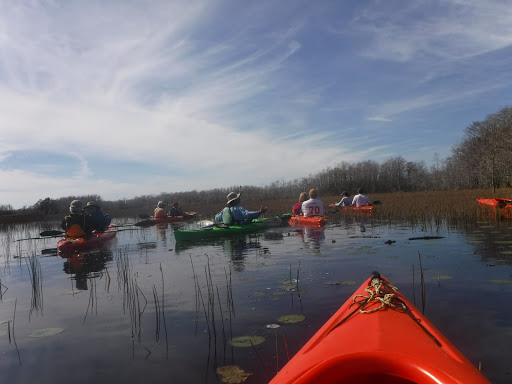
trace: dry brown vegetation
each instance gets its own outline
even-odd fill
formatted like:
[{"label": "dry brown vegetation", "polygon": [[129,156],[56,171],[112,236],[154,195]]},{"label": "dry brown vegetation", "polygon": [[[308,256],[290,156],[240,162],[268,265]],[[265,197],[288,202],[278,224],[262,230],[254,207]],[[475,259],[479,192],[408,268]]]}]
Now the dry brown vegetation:
[{"label": "dry brown vegetation", "polygon": [[[472,224],[483,218],[489,218],[489,211],[479,207],[475,199],[484,198],[510,198],[512,194],[512,188],[504,188],[495,193],[488,189],[474,190],[440,191],[383,193],[369,195],[371,201],[379,201],[383,204],[374,206],[372,218],[392,221],[397,220],[406,221],[412,224],[417,224],[423,222],[447,222],[454,225],[461,225]],[[263,205],[269,208],[266,216],[280,215],[291,211],[292,206],[298,201],[298,195],[296,199],[285,199],[262,201],[241,200],[242,205],[249,210],[257,210]],[[187,211],[198,211],[206,218],[210,218],[223,208],[222,204],[196,204],[192,203],[183,208]],[[349,210],[337,213],[332,213],[328,205],[340,201],[340,196],[320,196],[319,198],[323,201],[327,215],[333,218],[342,215],[354,215]]]}]

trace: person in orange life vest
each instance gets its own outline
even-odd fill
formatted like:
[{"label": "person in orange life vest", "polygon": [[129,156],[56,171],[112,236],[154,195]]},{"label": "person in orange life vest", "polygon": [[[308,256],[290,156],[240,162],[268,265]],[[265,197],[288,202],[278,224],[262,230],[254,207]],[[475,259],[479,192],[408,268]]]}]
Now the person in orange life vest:
[{"label": "person in orange life vest", "polygon": [[292,213],[296,215],[298,215],[302,214],[302,203],[307,200],[307,196],[306,192],[302,192],[299,197],[299,199],[298,203],[295,204],[292,210]]},{"label": "person in orange life vest", "polygon": [[324,214],[323,204],[321,200],[317,199],[318,195],[316,189],[311,189],[309,192],[310,199],[302,203],[302,212],[305,217],[318,216],[323,216]]},{"label": "person in orange life vest", "polygon": [[170,216],[183,216],[183,213],[181,208],[178,202],[174,202],[170,211]]},{"label": "person in orange life vest", "polygon": [[61,224],[61,228],[66,231],[66,235],[69,237],[80,237],[92,234],[93,226],[90,217],[83,214],[83,203],[79,200],[73,200],[70,205],[70,214],[64,218]]},{"label": "person in orange life vest", "polygon": [[159,201],[154,211],[154,217],[157,218],[166,218],[167,216],[165,209],[166,205],[163,201]]}]

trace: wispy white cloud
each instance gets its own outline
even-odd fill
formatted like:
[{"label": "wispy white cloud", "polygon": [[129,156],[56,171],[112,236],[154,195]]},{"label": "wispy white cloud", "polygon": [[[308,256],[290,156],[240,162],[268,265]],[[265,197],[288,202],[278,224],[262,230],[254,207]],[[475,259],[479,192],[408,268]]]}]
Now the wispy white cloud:
[{"label": "wispy white cloud", "polygon": [[[0,171],[5,180],[24,179],[11,193],[4,187],[3,195],[29,204],[42,197],[96,192],[106,198],[180,190],[221,187],[236,184],[265,184],[276,179],[301,177],[342,160],[380,159],[403,150],[405,143],[431,145],[402,126],[403,115],[495,92],[500,87],[507,87],[508,59],[504,57],[499,70],[454,88],[451,79],[460,71],[457,81],[478,70],[475,57],[508,47],[512,34],[511,11],[500,2],[438,2],[431,5],[415,0],[396,8],[389,2],[361,1],[353,8],[347,4],[306,7],[307,2],[298,3],[262,1],[244,6],[231,2],[187,1],[115,2],[88,1],[86,5],[76,2],[0,2]],[[17,153],[41,151],[65,155],[71,170],[57,178],[39,166],[37,173],[27,163],[12,161],[8,170],[1,167]],[[106,176],[102,171],[107,163],[122,167]],[[130,178],[129,164],[147,170]],[[379,126],[381,136],[375,137],[375,126]]]}]

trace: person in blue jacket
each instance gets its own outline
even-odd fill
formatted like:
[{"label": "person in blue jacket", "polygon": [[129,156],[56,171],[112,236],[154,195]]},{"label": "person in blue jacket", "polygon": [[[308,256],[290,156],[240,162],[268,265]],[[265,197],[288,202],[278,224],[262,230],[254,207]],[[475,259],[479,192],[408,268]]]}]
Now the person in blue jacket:
[{"label": "person in blue jacket", "polygon": [[90,220],[92,224],[93,230],[100,232],[105,231],[109,226],[111,222],[111,217],[102,213],[99,205],[92,201],[89,201],[86,205],[84,209],[84,214],[90,217]]},{"label": "person in blue jacket", "polygon": [[227,196],[227,206],[220,212],[215,216],[215,221],[222,223],[226,225],[242,225],[250,222],[254,219],[258,218],[262,214],[266,212],[268,208],[262,206],[259,211],[249,211],[240,205],[240,193],[230,192]]}]

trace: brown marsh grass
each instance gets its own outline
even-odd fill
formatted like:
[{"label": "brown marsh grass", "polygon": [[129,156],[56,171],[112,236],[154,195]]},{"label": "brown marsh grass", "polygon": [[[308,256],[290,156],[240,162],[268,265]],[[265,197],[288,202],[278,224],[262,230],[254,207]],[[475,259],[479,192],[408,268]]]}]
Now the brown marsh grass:
[{"label": "brown marsh grass", "polygon": [[[371,201],[381,201],[380,205],[374,205],[372,217],[379,220],[404,221],[412,225],[420,225],[427,222],[437,224],[446,223],[452,225],[471,225],[480,220],[494,218],[493,212],[480,208],[476,200],[482,198],[510,198],[512,194],[512,188],[501,189],[495,193],[491,190],[484,189],[476,190],[404,192],[367,194]],[[292,206],[298,201],[299,195],[295,198],[265,201],[242,199],[241,205],[250,210],[257,210],[262,206],[268,206],[268,210],[265,216],[269,217],[291,212]],[[184,207],[184,211],[196,211],[201,213],[202,217],[210,219],[223,208],[222,204],[217,205],[207,204],[191,204]],[[341,197],[332,195],[326,196],[318,196],[323,202],[326,213],[329,218],[334,219],[343,215],[349,215],[354,214],[349,210],[332,214],[333,208],[327,205],[340,201]]]},{"label": "brown marsh grass", "polygon": [[[381,193],[368,194],[372,202],[381,201],[381,205],[375,205],[372,217],[377,219],[393,221],[397,220],[406,221],[414,225],[424,222],[432,222],[437,223],[446,222],[452,225],[471,224],[482,219],[483,213],[488,215],[484,218],[489,219],[489,211],[483,212],[476,200],[480,198],[512,198],[512,188],[504,188],[494,192],[490,189],[441,191],[407,192]],[[242,198],[241,205],[250,210],[258,210],[262,206],[267,206],[268,210],[265,216],[269,217],[291,212],[292,207],[298,201],[299,195],[293,198],[262,201],[251,199],[250,195]],[[198,212],[199,219],[213,219],[214,215],[225,207],[222,203],[211,204],[213,203],[192,202],[182,204],[183,211]],[[115,219],[120,218],[132,217],[135,221],[140,220],[139,215],[143,214],[152,215],[154,207],[146,207],[127,210],[107,212]],[[332,195],[323,196],[319,189],[319,198],[323,201],[327,216],[333,218],[352,214],[348,211],[334,214],[328,205],[339,201],[342,196]],[[61,219],[60,215],[51,219]],[[36,221],[41,219],[36,217]]]}]

